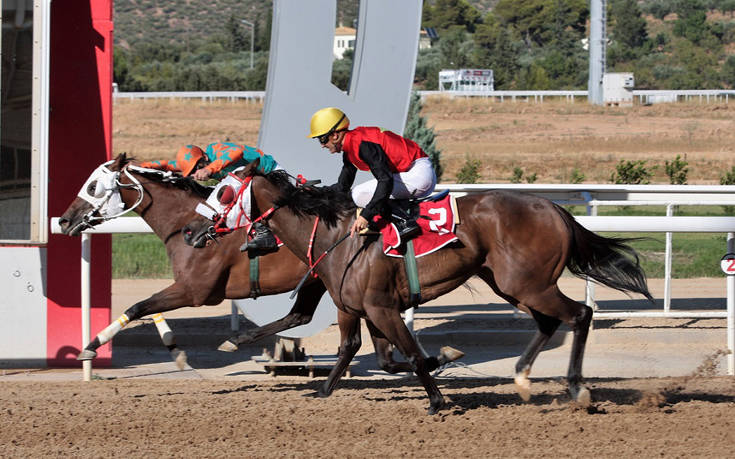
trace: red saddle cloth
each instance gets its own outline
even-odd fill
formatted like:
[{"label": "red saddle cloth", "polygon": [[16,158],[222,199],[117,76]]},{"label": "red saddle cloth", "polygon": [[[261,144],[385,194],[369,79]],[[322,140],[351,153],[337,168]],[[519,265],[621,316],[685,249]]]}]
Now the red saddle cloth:
[{"label": "red saddle cloth", "polygon": [[[412,238],[414,246],[415,255],[417,258],[433,252],[458,239],[454,233],[456,209],[454,199],[448,195],[437,201],[426,200],[419,203],[420,216],[417,220],[421,232]],[[389,256],[404,257],[398,249],[402,242],[395,226],[386,219],[378,215],[374,219],[382,235],[384,253]]]}]

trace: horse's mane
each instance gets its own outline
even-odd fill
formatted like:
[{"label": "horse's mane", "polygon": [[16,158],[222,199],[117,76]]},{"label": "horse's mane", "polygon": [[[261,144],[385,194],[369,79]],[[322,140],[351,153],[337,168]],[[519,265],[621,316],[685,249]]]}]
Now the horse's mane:
[{"label": "horse's mane", "polygon": [[333,190],[327,187],[299,186],[292,184],[287,173],[282,170],[276,170],[264,175],[258,171],[253,174],[263,176],[271,183],[279,188],[281,195],[276,201],[276,205],[289,208],[296,215],[305,215],[318,216],[329,227],[334,227],[341,217],[353,211],[357,207],[348,193]]},{"label": "horse's mane", "polygon": [[[191,192],[204,199],[206,199],[212,193],[212,188],[202,185],[190,177],[184,177],[177,174],[165,176],[164,171],[140,169],[135,169],[134,172],[145,177],[149,180],[153,180],[164,185],[172,186],[187,192]],[[129,161],[133,159],[129,157]]]}]

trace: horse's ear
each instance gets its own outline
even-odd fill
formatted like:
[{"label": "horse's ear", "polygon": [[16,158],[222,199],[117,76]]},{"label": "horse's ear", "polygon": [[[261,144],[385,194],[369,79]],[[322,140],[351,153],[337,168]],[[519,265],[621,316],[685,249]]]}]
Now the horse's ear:
[{"label": "horse's ear", "polygon": [[235,172],[235,175],[242,179],[252,175],[256,172],[259,166],[260,162],[260,158],[256,158],[245,166],[244,168]]},{"label": "horse's ear", "polygon": [[127,156],[125,152],[118,154],[114,159],[114,163],[113,167],[117,169],[117,170],[121,170],[124,165],[128,162]]}]

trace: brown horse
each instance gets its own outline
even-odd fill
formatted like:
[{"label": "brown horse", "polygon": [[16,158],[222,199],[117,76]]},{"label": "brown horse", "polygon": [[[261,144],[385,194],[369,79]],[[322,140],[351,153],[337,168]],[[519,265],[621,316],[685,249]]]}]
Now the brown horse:
[{"label": "brown horse", "polygon": [[[558,288],[557,281],[565,268],[580,277],[586,276],[602,284],[622,291],[639,293],[652,300],[637,255],[624,239],[606,238],[585,230],[567,211],[548,200],[533,196],[503,191],[490,191],[456,199],[461,222],[456,230],[459,241],[417,260],[422,302],[426,302],[458,287],[474,275],[479,276],[500,296],[535,319],[539,330],[516,364],[516,384],[524,401],[530,397],[529,375],[533,362],[562,321],[570,325],[573,331],[573,342],[567,380],[571,396],[582,405],[589,405],[591,397],[582,380],[582,361],[593,309],[566,297]],[[402,260],[385,256],[376,236],[349,238],[334,248],[334,243],[349,232],[356,210],[349,195],[322,188],[293,187],[286,175],[276,172],[262,176],[252,163],[238,176],[252,176],[252,205],[261,212],[275,208],[268,218],[270,229],[305,263],[315,217],[321,219],[315,235],[313,254],[333,249],[315,269],[339,309],[339,326],[342,336],[338,362],[319,393],[325,397],[333,391],[337,375],[342,374],[360,346],[359,319],[364,316],[371,331],[385,337],[397,347],[411,364],[430,397],[429,413],[434,413],[445,403],[413,337],[401,319],[400,312],[409,307],[409,285]],[[197,236],[207,231],[200,227]]]},{"label": "brown horse", "polygon": [[[243,254],[238,250],[245,237],[244,231],[236,231],[222,238],[218,244],[210,244],[198,250],[185,243],[186,231],[182,236],[182,228],[197,215],[193,209],[210,194],[211,189],[198,184],[193,180],[157,171],[127,167],[132,160],[123,153],[103,168],[105,173],[87,183],[88,195],[94,195],[99,183],[106,182],[110,197],[117,192],[126,209],[131,209],[140,215],[164,243],[174,273],[174,284],[127,309],[123,315],[100,333],[78,356],[78,360],[90,360],[96,356],[96,349],[109,340],[130,321],[149,315],[189,306],[216,305],[227,299],[235,299],[283,293],[292,290],[306,273],[307,267],[285,247],[261,257],[259,266],[258,293],[254,292],[250,277],[250,261],[247,254]],[[320,281],[310,281],[302,288],[291,311],[283,318],[247,332],[231,342],[227,350],[237,350],[236,344],[247,344],[290,328],[309,323],[326,288]],[[73,236],[79,235],[81,231],[105,220],[99,214],[105,207],[97,208],[78,196],[59,220],[63,233]],[[384,338],[376,336],[374,342],[379,365],[384,370],[391,373],[412,371],[407,362],[393,361],[392,346]],[[163,316],[154,316],[163,340],[178,365],[183,368],[186,356],[176,345],[169,327],[160,328]],[[433,358],[434,365],[438,366],[462,356],[461,352],[448,348],[439,356]]]}]

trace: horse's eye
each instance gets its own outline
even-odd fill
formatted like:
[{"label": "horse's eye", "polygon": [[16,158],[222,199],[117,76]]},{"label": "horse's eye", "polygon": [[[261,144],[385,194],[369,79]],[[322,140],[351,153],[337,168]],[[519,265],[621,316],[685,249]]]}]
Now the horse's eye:
[{"label": "horse's eye", "polygon": [[93,180],[95,181],[90,182],[86,190],[87,194],[90,196],[95,196],[97,185],[97,180]]},{"label": "horse's eye", "polygon": [[234,201],[236,194],[233,187],[229,185],[221,187],[218,192],[217,197],[218,202],[223,205],[227,205]]}]

